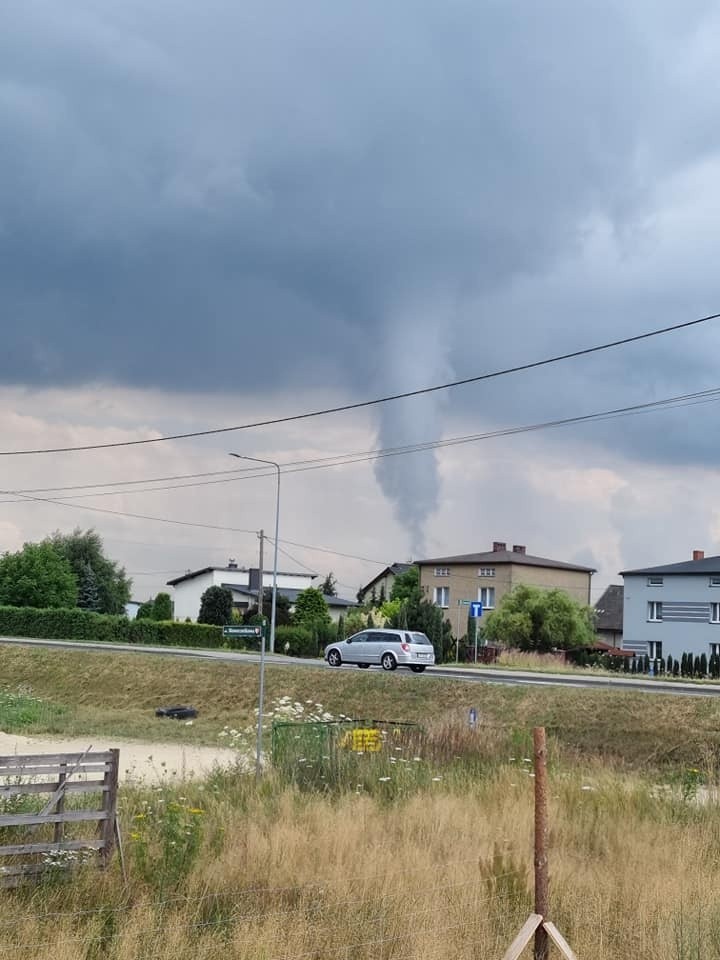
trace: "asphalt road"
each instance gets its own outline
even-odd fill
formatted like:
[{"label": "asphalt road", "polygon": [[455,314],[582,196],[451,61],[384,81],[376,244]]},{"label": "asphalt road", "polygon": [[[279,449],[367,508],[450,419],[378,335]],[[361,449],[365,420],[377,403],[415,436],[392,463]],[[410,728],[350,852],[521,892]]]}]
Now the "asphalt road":
[{"label": "asphalt road", "polygon": [[[678,696],[713,697],[720,696],[720,684],[696,684],[679,681],[667,682],[655,680],[557,674],[480,667],[476,668],[438,666],[429,669],[423,676],[449,680],[459,680],[482,683],[498,683],[508,685],[550,686],[592,689],[604,689],[674,695]],[[208,650],[168,647],[144,646],[129,644],[78,642],[57,640],[0,637],[0,645],[33,646],[47,648],[141,654],[148,654],[244,664],[260,662],[260,653],[221,650]],[[265,664],[320,670],[333,670],[324,663],[314,660],[267,654]],[[341,670],[355,670],[354,666],[344,666]]]}]

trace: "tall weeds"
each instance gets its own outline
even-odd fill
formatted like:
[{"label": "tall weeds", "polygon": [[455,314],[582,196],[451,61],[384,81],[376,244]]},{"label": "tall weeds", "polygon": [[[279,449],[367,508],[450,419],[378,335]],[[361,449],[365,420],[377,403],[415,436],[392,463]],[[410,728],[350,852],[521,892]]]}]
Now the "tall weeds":
[{"label": "tall weeds", "polygon": [[[259,789],[246,774],[219,772],[204,783],[152,791],[123,791],[121,809],[129,882],[123,885],[117,860],[106,873],[85,866],[66,882],[4,892],[0,929],[0,960],[81,960],[308,960],[335,957],[351,960],[472,960],[501,957],[532,906],[533,782],[522,733],[508,728],[470,730],[466,724],[448,722],[427,728],[421,763],[427,774],[393,797],[380,780],[360,792],[352,781],[329,791],[296,784],[269,770]],[[663,960],[712,960],[720,949],[720,910],[717,906],[720,812],[716,804],[701,802],[706,780],[690,792],[678,781],[659,783],[609,770],[601,764],[569,765],[551,751],[551,898],[553,918],[580,957],[608,960],[637,956]],[[177,805],[167,824],[164,804]],[[134,844],[146,844],[141,857]]]}]

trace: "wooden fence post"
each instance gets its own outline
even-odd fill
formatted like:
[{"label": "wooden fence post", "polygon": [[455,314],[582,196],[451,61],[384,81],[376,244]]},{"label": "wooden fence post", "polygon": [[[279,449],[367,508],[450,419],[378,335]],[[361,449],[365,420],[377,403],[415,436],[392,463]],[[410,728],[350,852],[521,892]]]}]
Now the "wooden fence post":
[{"label": "wooden fence post", "polygon": [[119,773],[119,749],[110,749],[111,762],[104,778],[103,810],[107,818],[101,822],[101,837],[103,845],[100,855],[103,867],[107,866],[110,860],[114,846],[116,834],[117,800]]},{"label": "wooden fence post", "polygon": [[[534,845],[535,913],[547,921],[549,910],[549,889],[547,844],[548,826],[547,797],[547,755],[545,730],[542,726],[533,729],[535,789],[535,834]],[[535,931],[534,952],[534,960],[547,960],[549,947],[548,934],[542,923]]]},{"label": "wooden fence post", "polygon": [[[62,841],[64,834],[64,825],[63,821],[59,821],[54,825],[53,838],[54,842],[58,843]],[[63,787],[67,779],[67,764],[63,762],[60,765],[60,770],[58,780],[57,792]],[[65,797],[64,790],[59,793],[57,802],[55,805],[55,812],[62,813],[65,808]]]},{"label": "wooden fence post", "polygon": [[562,935],[548,918],[549,908],[548,845],[548,821],[547,754],[545,728],[539,727],[533,729],[534,761],[534,797],[535,803],[534,826],[534,856],[535,912],[529,917],[504,955],[504,960],[517,960],[534,935],[534,960],[547,960],[551,939],[566,960],[577,960],[576,956]]}]

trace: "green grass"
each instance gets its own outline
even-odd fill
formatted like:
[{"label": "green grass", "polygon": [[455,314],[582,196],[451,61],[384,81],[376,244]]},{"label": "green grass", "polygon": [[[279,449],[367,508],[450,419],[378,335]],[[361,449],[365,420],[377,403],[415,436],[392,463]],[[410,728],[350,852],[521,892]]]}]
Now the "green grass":
[{"label": "green grass", "polygon": [[17,689],[0,689],[0,730],[9,733],[18,733],[49,732],[60,728],[68,711],[65,707],[45,701],[25,688],[21,687]]},{"label": "green grass", "polygon": [[[483,684],[408,674],[367,671],[332,671],[326,668],[290,667],[269,663],[266,670],[266,705],[284,695],[301,702],[311,697],[333,715],[422,722],[453,714],[465,716],[470,707],[477,708],[480,727],[506,725],[523,732],[544,724],[562,752],[571,757],[599,758],[627,768],[652,769],[675,765],[704,766],[720,754],[720,699],[604,690]],[[15,647],[2,648],[2,676],[5,689],[29,688],[47,706],[22,729],[67,736],[106,735],[122,738],[222,745],[218,735],[225,725],[241,728],[253,722],[258,692],[258,668],[256,664],[223,663],[147,655]],[[175,702],[193,704],[200,715],[192,726],[154,718],[155,707]]]}]

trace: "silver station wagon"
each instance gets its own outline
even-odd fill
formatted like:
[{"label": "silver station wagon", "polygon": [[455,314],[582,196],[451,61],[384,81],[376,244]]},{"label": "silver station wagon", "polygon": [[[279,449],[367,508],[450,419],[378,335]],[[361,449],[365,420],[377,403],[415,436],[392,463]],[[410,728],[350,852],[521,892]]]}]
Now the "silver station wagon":
[{"label": "silver station wagon", "polygon": [[352,664],[364,669],[377,664],[387,671],[395,670],[399,666],[407,666],[414,672],[420,673],[435,662],[434,649],[426,634],[413,631],[394,629],[368,629],[352,636],[345,640],[329,645],[325,652],[325,659],[331,667],[338,667],[344,664]]}]

